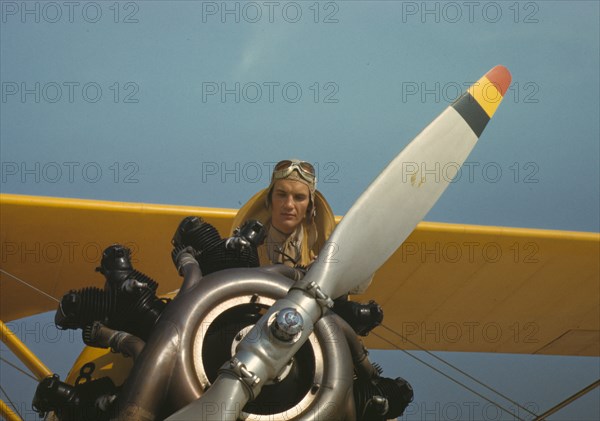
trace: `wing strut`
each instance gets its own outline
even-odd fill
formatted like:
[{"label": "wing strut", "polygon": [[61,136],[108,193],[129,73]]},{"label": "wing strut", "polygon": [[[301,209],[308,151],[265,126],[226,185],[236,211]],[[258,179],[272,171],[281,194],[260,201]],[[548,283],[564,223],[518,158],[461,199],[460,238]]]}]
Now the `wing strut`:
[{"label": "wing strut", "polygon": [[36,376],[39,381],[53,374],[48,368],[6,325],[0,319],[0,329],[2,342],[6,344],[7,346],[32,373]]},{"label": "wing strut", "polygon": [[[0,329],[1,339],[20,361],[40,380],[52,375],[52,373],[42,361],[20,340],[14,332],[0,320]],[[0,413],[7,421],[21,421],[21,417],[14,412],[4,401],[0,399]]]},{"label": "wing strut", "polygon": [[1,398],[0,400],[0,415],[6,419],[8,421],[22,421],[22,418],[17,415]]}]

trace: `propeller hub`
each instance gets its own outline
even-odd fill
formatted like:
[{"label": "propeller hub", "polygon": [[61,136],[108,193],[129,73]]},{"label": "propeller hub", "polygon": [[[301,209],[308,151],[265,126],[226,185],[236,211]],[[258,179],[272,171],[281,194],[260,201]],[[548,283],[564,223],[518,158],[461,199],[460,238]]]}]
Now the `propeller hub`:
[{"label": "propeller hub", "polygon": [[288,307],[281,310],[276,314],[274,322],[271,325],[271,330],[274,336],[285,342],[292,342],[300,333],[304,327],[304,321],[302,316],[295,308]]}]

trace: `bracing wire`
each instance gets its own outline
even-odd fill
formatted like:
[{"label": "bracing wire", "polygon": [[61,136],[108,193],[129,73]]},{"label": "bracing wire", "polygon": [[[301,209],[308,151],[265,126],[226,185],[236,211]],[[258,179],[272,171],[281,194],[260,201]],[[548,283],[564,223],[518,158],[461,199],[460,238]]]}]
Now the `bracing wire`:
[{"label": "bracing wire", "polygon": [[382,324],[381,327],[387,330],[393,334],[399,337],[403,340],[418,348],[419,350],[423,351],[435,359],[457,371],[466,377],[508,401],[509,402],[522,409],[535,417],[539,416],[538,415],[520,404],[504,394],[493,388],[487,385],[474,377],[463,370],[448,362],[414,342],[397,332],[387,326]]},{"label": "bracing wire", "polygon": [[[54,297],[14,275],[11,274],[0,268],[0,272],[10,277],[26,286],[47,297],[51,299],[56,302],[60,303],[60,301]],[[30,374],[21,369],[4,358],[0,357],[0,360],[6,363],[27,376],[33,378],[36,382],[38,379],[34,377]],[[0,389],[21,419],[24,419],[22,415],[19,412],[17,408],[8,395],[4,389],[0,385]]]},{"label": "bracing wire", "polygon": [[9,273],[2,269],[0,269],[0,272],[12,278],[30,288],[51,299],[58,303],[60,302],[59,300],[45,292],[36,287],[17,277],[16,276]]},{"label": "bracing wire", "polygon": [[17,407],[12,401],[2,386],[0,384],[0,389],[14,410],[21,419],[24,419],[20,413]]},{"label": "bracing wire", "polygon": [[392,342],[373,331],[370,333],[379,338],[385,342],[389,344],[398,350],[403,352],[409,356],[443,376],[467,390],[477,396],[494,405],[503,411],[514,417],[520,421],[526,421],[526,420],[513,413],[513,412],[487,397],[476,391],[465,384],[459,381],[448,375],[442,371],[416,356],[405,350],[401,348]]},{"label": "bracing wire", "polygon": [[37,382],[38,380],[37,378],[32,375],[14,364],[2,357],[0,357],[0,361],[4,362],[18,371],[31,378]]}]

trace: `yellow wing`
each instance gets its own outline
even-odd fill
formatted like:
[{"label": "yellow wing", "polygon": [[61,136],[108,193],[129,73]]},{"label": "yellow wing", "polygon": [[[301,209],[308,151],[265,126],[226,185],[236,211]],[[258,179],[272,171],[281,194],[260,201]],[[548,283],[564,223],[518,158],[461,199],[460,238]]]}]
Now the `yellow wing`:
[{"label": "yellow wing", "polygon": [[[369,290],[359,300],[374,299],[384,307],[386,328],[378,328],[377,334],[406,349],[516,353],[572,355],[600,355],[600,234],[496,227],[487,227],[423,222],[378,272]],[[113,243],[125,244],[132,249],[134,266],[160,283],[159,294],[179,288],[181,281],[170,259],[170,239],[183,216],[198,215],[216,227],[223,236],[228,235],[236,210],[150,204],[113,202],[1,194],[0,198],[1,238],[0,319],[6,321],[56,309],[58,299],[69,290],[105,283],[103,276],[94,272],[104,248]],[[391,348],[386,341],[370,334],[365,344],[370,348]]]},{"label": "yellow wing", "polygon": [[[373,283],[362,299],[373,299],[384,305],[384,323],[406,339],[392,341],[405,349],[424,348],[428,350],[599,356],[600,349],[600,233],[590,233],[445,224],[422,222],[401,247],[377,273]],[[375,348],[389,348],[385,342],[370,337],[369,346]],[[380,335],[392,340],[392,331],[378,330]]]}]

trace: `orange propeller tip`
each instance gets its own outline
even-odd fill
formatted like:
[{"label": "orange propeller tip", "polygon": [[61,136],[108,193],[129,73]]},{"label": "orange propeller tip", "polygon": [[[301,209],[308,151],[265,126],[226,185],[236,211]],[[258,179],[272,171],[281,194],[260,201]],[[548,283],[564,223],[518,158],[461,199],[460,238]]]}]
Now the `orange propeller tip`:
[{"label": "orange propeller tip", "polygon": [[505,66],[501,65],[497,65],[489,71],[485,76],[490,82],[494,84],[503,96],[508,89],[511,83],[512,77],[509,70]]}]

